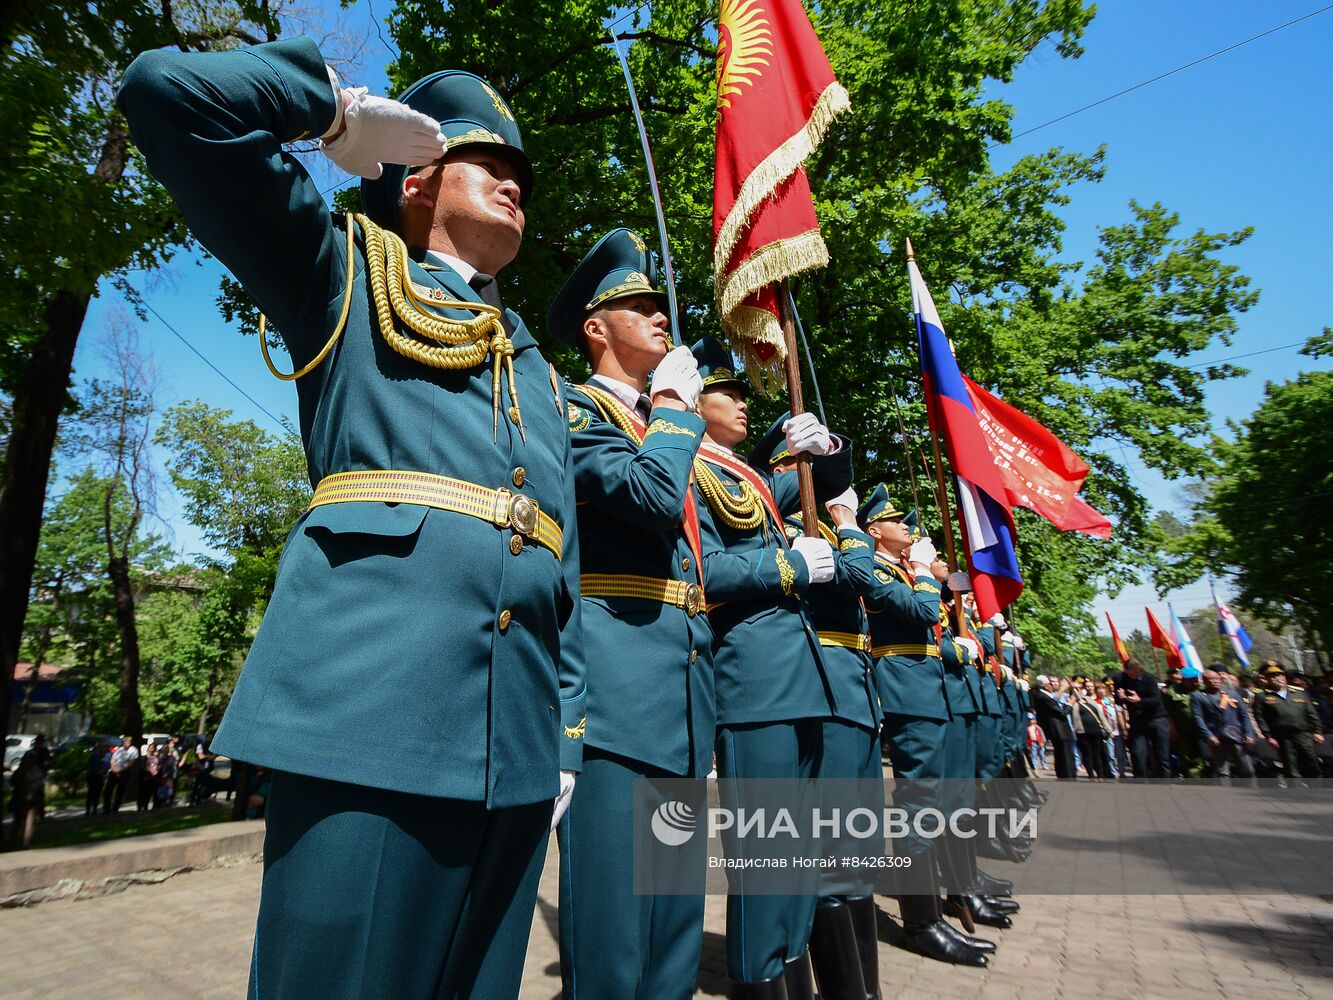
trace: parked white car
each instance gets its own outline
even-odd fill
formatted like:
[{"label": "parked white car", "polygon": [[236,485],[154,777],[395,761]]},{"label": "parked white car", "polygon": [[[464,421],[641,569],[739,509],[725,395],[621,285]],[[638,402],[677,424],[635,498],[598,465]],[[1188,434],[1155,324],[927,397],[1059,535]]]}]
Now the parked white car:
[{"label": "parked white car", "polygon": [[6,737],[3,767],[5,773],[8,774],[12,772],[27,751],[33,747],[36,738],[35,734],[17,734]]}]

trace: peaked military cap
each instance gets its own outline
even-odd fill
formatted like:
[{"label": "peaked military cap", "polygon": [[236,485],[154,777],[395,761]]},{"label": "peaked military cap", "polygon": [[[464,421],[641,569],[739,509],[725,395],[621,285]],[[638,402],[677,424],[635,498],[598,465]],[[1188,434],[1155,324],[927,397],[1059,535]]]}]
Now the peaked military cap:
[{"label": "peaked military cap", "polygon": [[876,521],[898,519],[904,518],[904,513],[897,508],[890,499],[887,488],[884,483],[878,483],[858,509],[857,515],[858,521],[862,526],[866,526]]},{"label": "peaked military cap", "polygon": [[[410,86],[397,97],[398,101],[437,120],[448,143],[448,152],[471,145],[489,145],[499,148],[517,169],[522,204],[527,204],[533,185],[532,167],[523,147],[521,132],[507,103],[485,80],[465,71],[449,70],[428,75]],[[362,204],[367,214],[380,226],[397,229],[399,192],[403,181],[410,171],[426,164],[385,164],[382,175],[375,179],[363,179],[361,183]]]},{"label": "peaked military cap", "polygon": [[1273,676],[1286,673],[1284,668],[1275,661],[1268,660],[1259,672],[1261,676]]},{"label": "peaked military cap", "polygon": [[702,380],[704,391],[724,385],[732,385],[748,395],[749,384],[735,371],[733,358],[729,349],[719,340],[713,337],[703,337],[690,348],[698,364],[698,369]]},{"label": "peaked military cap", "polygon": [[919,512],[914,508],[903,516],[902,520],[904,524],[914,536],[919,535],[921,530]]},{"label": "peaked military cap", "polygon": [[792,417],[791,412],[787,411],[777,418],[755,445],[748,458],[749,465],[764,472],[770,471],[777,464],[792,457],[786,443],[786,436],[781,426]]},{"label": "peaked military cap", "polygon": [[547,328],[554,337],[574,347],[579,347],[579,334],[588,315],[596,309],[616,299],[645,294],[657,297],[664,313],[667,309],[666,293],[656,288],[657,273],[653,255],[642,238],[628,228],[617,228],[603,236],[585,256],[557,295],[548,313]]}]

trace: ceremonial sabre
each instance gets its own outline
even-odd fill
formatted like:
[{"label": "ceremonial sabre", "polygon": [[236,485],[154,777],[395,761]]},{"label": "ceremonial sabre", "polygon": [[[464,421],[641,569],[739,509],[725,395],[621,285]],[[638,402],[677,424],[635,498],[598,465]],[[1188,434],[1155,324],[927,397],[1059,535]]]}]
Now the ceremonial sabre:
[{"label": "ceremonial sabre", "polygon": [[663,208],[651,150],[630,70],[625,56],[621,48],[619,36],[611,30],[611,39],[628,88],[632,109],[642,146],[657,222],[662,258],[665,274],[670,325],[673,343],[680,344],[674,269],[669,249]]},{"label": "ceremonial sabre", "polygon": [[796,306],[794,293],[788,288],[789,306],[795,321],[800,340],[805,352],[808,367],[810,372],[817,405],[819,410],[821,422],[827,427],[828,422],[818,382],[810,346],[806,337],[802,320]]}]

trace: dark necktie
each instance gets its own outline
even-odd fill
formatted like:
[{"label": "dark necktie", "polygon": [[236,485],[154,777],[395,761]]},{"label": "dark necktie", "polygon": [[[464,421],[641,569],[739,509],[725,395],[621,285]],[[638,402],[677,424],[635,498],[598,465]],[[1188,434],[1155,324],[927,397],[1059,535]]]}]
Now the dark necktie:
[{"label": "dark necktie", "polygon": [[467,283],[476,292],[483,302],[500,310],[500,318],[506,332],[512,336],[513,331],[500,295],[496,279],[491,275],[477,271]]},{"label": "dark necktie", "polygon": [[635,408],[636,414],[646,422],[650,417],[652,406],[650,397],[645,393],[641,393],[638,398]]}]

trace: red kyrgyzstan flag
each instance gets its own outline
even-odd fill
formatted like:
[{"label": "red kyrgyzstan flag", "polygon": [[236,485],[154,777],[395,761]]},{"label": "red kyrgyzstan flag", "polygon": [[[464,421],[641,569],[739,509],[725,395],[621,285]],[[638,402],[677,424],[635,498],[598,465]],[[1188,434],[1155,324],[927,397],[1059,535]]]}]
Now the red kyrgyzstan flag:
[{"label": "red kyrgyzstan flag", "polygon": [[714,205],[714,261],[717,302],[724,332],[755,378],[765,370],[779,375],[785,355],[774,284],[784,278],[828,263],[828,251],[822,240],[803,163],[823,139],[834,117],[849,108],[849,96],[837,81],[800,0],[721,0],[718,33],[717,92],[718,103]]}]

